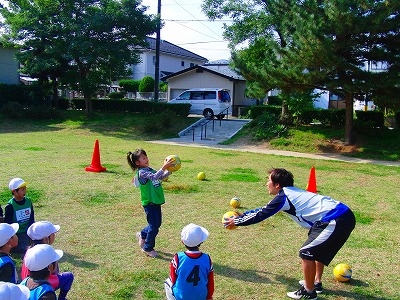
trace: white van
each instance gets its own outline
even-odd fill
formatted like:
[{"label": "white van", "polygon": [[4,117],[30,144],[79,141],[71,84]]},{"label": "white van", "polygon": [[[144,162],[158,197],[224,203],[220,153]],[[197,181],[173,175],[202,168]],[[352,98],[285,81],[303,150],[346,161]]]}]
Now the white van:
[{"label": "white van", "polygon": [[190,103],[191,105],[189,113],[194,114],[202,114],[205,118],[210,119],[216,116],[219,118],[223,118],[227,114],[229,109],[231,105],[231,98],[228,90],[219,88],[198,88],[187,90],[181,94],[177,97],[167,102],[173,104],[186,103]]}]

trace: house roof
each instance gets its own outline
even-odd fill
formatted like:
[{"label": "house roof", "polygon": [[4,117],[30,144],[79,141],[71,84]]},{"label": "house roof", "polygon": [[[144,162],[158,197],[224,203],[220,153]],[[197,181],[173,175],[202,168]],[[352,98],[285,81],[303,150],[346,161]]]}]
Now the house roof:
[{"label": "house roof", "polygon": [[[160,40],[160,53],[168,54],[173,55],[179,56],[195,60],[198,60],[203,62],[207,62],[209,60],[208,59],[194,53],[164,40]],[[155,51],[156,49],[156,39],[151,37],[146,37],[146,41],[149,45],[149,49]]]},{"label": "house roof", "polygon": [[231,80],[245,81],[244,77],[243,77],[232,69],[226,64],[216,64],[210,63],[212,64],[208,64],[202,65],[203,66],[198,65],[188,68],[185,69],[163,77],[162,80],[164,81],[179,75],[195,70],[202,70],[225,78]]}]

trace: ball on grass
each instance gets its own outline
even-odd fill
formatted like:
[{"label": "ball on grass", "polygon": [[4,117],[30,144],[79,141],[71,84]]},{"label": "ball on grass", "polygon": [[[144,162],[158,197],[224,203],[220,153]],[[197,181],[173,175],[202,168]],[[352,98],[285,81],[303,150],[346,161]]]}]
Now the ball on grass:
[{"label": "ball on grass", "polygon": [[336,280],[340,282],[345,282],[350,280],[352,276],[352,271],[351,266],[345,263],[339,263],[338,266],[337,264],[333,270],[333,273]]},{"label": "ball on grass", "polygon": [[241,203],[240,198],[236,197],[233,197],[230,201],[229,203],[232,208],[237,208],[241,206]]},{"label": "ball on grass", "polygon": [[166,169],[171,172],[178,171],[181,167],[181,162],[180,158],[176,155],[170,155],[166,157],[165,160],[166,161],[172,160],[173,165],[170,167]]},{"label": "ball on grass", "polygon": [[197,175],[197,179],[200,180],[201,180],[201,181],[206,179],[206,176],[204,172],[199,172]]}]

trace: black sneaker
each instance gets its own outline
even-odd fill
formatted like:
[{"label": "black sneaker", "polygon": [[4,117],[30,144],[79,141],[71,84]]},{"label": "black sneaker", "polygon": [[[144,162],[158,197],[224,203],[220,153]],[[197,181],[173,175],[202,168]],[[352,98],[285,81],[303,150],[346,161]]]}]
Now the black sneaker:
[{"label": "black sneaker", "polygon": [[[323,292],[322,282],[318,282],[320,283],[314,283],[314,288],[317,294],[319,294]],[[302,286],[304,286],[304,280],[300,280],[299,283]]]},{"label": "black sneaker", "polygon": [[315,300],[318,298],[317,295],[316,291],[314,290],[310,293],[302,286],[300,289],[294,292],[288,292],[287,295],[289,298],[296,299],[304,299]]}]

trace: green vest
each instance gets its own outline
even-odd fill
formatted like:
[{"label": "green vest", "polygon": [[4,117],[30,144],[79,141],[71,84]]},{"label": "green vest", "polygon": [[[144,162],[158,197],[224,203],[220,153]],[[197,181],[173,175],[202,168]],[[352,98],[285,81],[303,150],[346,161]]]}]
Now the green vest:
[{"label": "green vest", "polygon": [[[156,180],[152,181],[147,179],[145,184],[141,184],[138,179],[141,193],[141,196],[142,206],[146,206],[150,203],[158,204],[160,205],[164,203],[165,203],[165,199],[163,189],[160,180]],[[139,179],[139,170],[138,169],[135,176]],[[154,170],[152,170],[152,174],[153,173],[157,172]]]},{"label": "green vest", "polygon": [[25,195],[25,203],[22,205],[20,204],[13,198],[7,202],[13,206],[14,213],[13,216],[13,223],[18,223],[19,225],[19,229],[16,233],[26,232],[29,225],[29,223],[32,212],[31,207],[32,209],[32,204],[31,200],[27,197]]}]

